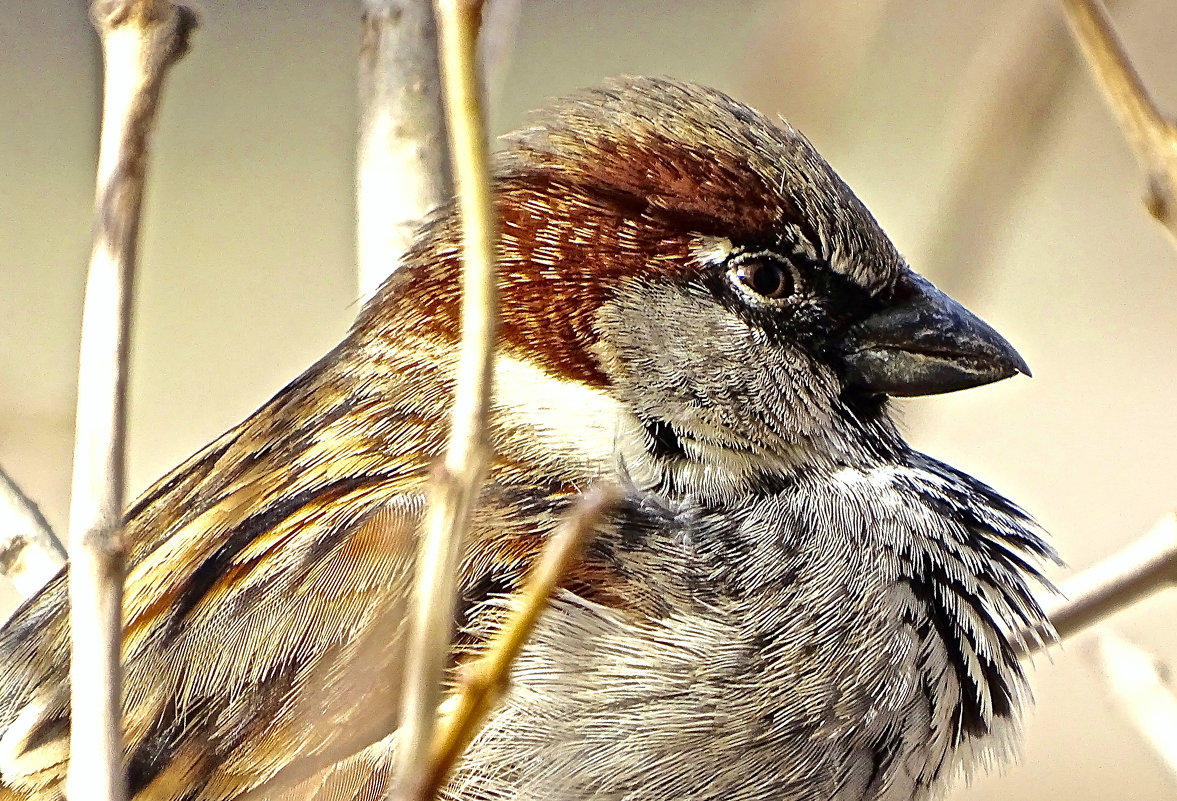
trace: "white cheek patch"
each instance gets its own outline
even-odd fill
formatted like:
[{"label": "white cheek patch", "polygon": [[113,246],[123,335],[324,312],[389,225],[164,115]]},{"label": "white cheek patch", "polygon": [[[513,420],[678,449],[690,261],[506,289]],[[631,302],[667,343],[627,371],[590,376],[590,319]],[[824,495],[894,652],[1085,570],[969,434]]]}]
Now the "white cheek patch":
[{"label": "white cheek patch", "polygon": [[[529,451],[531,458],[549,459],[571,468],[599,470],[614,461],[620,424],[626,413],[623,406],[605,391],[580,381],[558,377],[526,360],[500,353],[496,358],[495,406],[507,432],[506,447],[515,444]],[[520,428],[532,432],[531,437],[513,434]]]}]

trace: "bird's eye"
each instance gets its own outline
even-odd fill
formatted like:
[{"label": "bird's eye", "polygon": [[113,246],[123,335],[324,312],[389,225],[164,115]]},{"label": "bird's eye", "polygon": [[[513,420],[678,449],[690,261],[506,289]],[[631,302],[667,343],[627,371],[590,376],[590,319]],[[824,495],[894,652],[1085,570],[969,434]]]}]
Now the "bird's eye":
[{"label": "bird's eye", "polygon": [[796,287],[793,273],[788,265],[776,259],[761,257],[754,257],[743,260],[732,268],[732,277],[747,289],[760,296],[770,299],[780,299],[791,295]]}]

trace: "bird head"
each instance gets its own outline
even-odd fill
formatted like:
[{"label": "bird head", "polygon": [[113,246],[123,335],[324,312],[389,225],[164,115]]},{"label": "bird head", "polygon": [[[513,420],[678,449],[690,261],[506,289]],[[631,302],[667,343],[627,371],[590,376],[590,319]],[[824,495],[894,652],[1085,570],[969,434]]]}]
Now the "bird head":
[{"label": "bird head", "polygon": [[[836,467],[880,458],[901,445],[887,416],[887,397],[938,393],[980,385],[1029,370],[1013,348],[990,327],[910,269],[868,210],[803,136],[783,121],[776,122],[714,90],[665,79],[625,78],[557,102],[508,139],[498,159],[494,186],[500,229],[501,357],[532,369],[526,379],[499,369],[499,397],[505,406],[552,405],[539,428],[576,428],[586,417],[610,416],[617,451],[650,480],[728,489],[751,478],[817,465]],[[400,273],[391,280],[360,323],[386,340],[423,337],[445,349],[457,342],[459,224],[449,205],[428,224]]]}]

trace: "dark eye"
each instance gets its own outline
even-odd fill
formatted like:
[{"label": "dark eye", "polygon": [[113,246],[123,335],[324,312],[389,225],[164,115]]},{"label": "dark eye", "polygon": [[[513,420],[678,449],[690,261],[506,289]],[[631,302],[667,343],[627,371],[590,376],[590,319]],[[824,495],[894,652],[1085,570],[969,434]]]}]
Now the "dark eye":
[{"label": "dark eye", "polygon": [[787,264],[771,258],[751,258],[742,261],[732,268],[732,276],[743,286],[760,296],[771,299],[785,298],[795,291],[794,275]]}]

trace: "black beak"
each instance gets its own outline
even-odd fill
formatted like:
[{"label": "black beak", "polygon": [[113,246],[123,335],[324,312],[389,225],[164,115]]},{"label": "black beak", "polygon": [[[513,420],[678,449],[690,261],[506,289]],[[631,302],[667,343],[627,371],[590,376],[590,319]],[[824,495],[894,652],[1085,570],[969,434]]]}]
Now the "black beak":
[{"label": "black beak", "polygon": [[874,314],[853,328],[846,339],[847,384],[895,396],[913,396],[943,393],[983,385],[1021,373],[1031,375],[1028,366],[1010,344],[992,328],[918,274],[910,273],[903,281],[893,304]]}]

